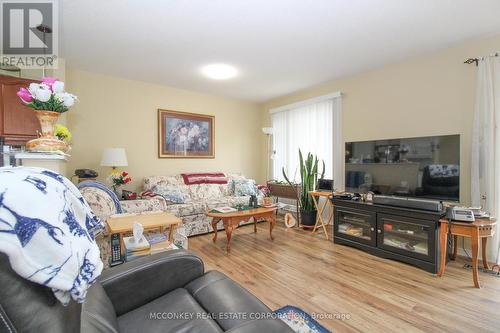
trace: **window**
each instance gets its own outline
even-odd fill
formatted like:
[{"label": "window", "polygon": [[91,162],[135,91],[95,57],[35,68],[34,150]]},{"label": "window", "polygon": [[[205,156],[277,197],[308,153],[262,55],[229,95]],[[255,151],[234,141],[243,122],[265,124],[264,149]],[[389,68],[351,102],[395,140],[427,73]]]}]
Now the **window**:
[{"label": "window", "polygon": [[282,173],[283,167],[291,180],[300,181],[298,149],[305,155],[310,152],[316,155],[325,162],[325,178],[334,179],[336,188],[343,188],[343,170],[341,122],[341,93],[335,93],[271,110],[273,133],[273,179],[284,180]]}]

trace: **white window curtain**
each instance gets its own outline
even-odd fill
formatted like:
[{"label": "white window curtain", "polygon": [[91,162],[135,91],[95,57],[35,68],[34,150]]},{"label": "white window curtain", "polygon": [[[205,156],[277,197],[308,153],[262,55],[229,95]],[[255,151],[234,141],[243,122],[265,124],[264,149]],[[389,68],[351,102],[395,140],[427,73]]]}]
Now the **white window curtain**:
[{"label": "white window curtain", "polygon": [[344,184],[343,161],[342,155],[343,147],[341,128],[341,97],[340,92],[330,95],[271,110],[273,131],[273,179],[283,180],[282,169],[286,171],[290,179],[300,182],[298,149],[305,155],[310,152],[316,155],[325,162],[325,178],[333,179],[336,188],[343,188]]},{"label": "white window curtain", "polygon": [[[471,179],[471,199],[474,206],[483,205],[485,211],[498,218],[500,213],[500,60],[498,56],[482,58],[478,64],[477,84],[472,144]],[[496,234],[489,243],[488,248],[490,260],[495,259],[499,264],[500,230],[497,224]]]}]

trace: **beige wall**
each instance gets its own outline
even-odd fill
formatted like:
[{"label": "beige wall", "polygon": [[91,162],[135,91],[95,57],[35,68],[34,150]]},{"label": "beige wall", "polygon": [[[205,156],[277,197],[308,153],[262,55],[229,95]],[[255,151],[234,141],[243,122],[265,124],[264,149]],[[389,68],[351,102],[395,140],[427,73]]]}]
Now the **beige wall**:
[{"label": "beige wall", "polygon": [[[75,168],[89,168],[99,171],[101,181],[109,172],[109,168],[101,168],[99,165],[103,149],[109,147],[125,147],[130,165],[124,169],[129,171],[134,180],[127,188],[138,191],[142,180],[147,175],[169,175],[183,172],[208,171],[240,172],[259,181],[264,179],[265,163],[262,159],[262,143],[265,138],[260,129],[262,121],[258,105],[251,103],[164,86],[156,85],[67,68],[66,73],[67,86],[68,91],[78,96],[79,101],[68,114],[68,126],[73,135],[72,151],[68,169],[71,173]],[[215,159],[158,159],[157,154],[157,108],[213,115],[215,116]]]},{"label": "beige wall", "polygon": [[448,134],[461,134],[461,202],[466,203],[470,202],[470,174],[471,140],[475,87],[476,66],[463,64],[464,60],[470,57],[478,57],[500,51],[500,34],[484,39],[471,41],[460,45],[399,63],[386,66],[382,68],[330,82],[264,103],[260,108],[263,115],[263,126],[270,126],[269,109],[275,107],[337,91],[343,92],[343,135],[345,141],[349,141]]}]

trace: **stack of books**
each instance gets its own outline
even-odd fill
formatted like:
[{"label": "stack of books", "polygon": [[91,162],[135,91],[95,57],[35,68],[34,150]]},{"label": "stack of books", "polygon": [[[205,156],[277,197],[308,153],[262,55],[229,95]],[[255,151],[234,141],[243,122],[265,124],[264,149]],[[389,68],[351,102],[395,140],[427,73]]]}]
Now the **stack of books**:
[{"label": "stack of books", "polygon": [[150,234],[146,236],[146,238],[150,245],[151,246],[150,250],[150,254],[153,254],[162,252],[174,249],[178,249],[178,247],[176,246],[168,240],[167,236],[161,233],[156,233],[154,234]]},{"label": "stack of books", "polygon": [[133,237],[125,237],[123,238],[125,250],[125,261],[131,261],[151,254],[151,246],[147,239],[143,235],[137,243]]}]

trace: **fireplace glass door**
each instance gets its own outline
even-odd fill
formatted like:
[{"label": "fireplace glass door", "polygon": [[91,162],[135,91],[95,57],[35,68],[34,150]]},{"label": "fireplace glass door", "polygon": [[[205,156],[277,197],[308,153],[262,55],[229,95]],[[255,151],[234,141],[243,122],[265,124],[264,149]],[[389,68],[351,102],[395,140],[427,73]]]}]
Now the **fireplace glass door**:
[{"label": "fireplace glass door", "polygon": [[349,239],[359,243],[363,243],[372,246],[376,246],[376,234],[375,230],[376,226],[376,215],[373,213],[341,208],[343,209],[337,209],[336,212],[334,227],[334,232],[336,236]]},{"label": "fireplace glass door", "polygon": [[391,251],[414,257],[415,258],[430,261],[434,254],[434,224],[428,222],[410,218],[390,215],[386,214],[379,214],[377,224],[378,247]]}]

